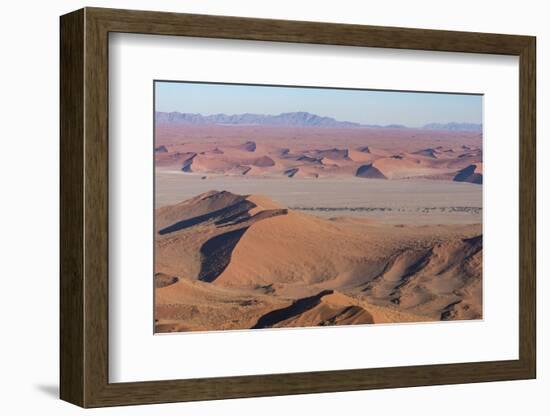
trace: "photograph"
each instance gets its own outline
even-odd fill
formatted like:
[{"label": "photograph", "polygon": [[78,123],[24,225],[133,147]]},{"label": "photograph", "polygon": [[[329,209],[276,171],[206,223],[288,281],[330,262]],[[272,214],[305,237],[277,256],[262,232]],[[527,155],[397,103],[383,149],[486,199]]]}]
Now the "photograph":
[{"label": "photograph", "polygon": [[303,86],[258,85],[156,80],[154,84],[154,333],[256,329],[483,320],[482,283],[483,95],[433,92],[353,89]]}]

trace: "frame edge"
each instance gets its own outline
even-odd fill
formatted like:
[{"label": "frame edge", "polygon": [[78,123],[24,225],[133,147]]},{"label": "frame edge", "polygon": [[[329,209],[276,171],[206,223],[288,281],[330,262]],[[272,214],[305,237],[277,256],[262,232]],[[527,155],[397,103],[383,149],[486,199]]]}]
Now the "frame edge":
[{"label": "frame edge", "polygon": [[[108,71],[108,32],[142,33],[361,46],[388,47],[413,49],[520,55],[520,157],[522,181],[520,207],[521,213],[529,216],[535,213],[534,165],[535,153],[535,37],[506,35],[307,22],[94,8],[85,8],[61,17],[61,298],[61,399],[83,407],[93,407],[313,393],[524,379],[536,378],[535,311],[534,228],[535,218],[521,219],[520,286],[520,360],[476,363],[477,371],[462,371],[465,364],[336,371],[327,373],[298,373],[188,380],[152,381],[132,383],[108,383],[108,332],[108,293],[107,260],[108,204],[107,163],[108,158],[107,97]],[[319,30],[328,25],[332,29],[326,33]],[[238,22],[247,22],[247,28],[241,28]]]},{"label": "frame edge", "polygon": [[519,111],[520,117],[520,142],[519,146],[520,160],[520,182],[519,186],[520,200],[520,262],[519,266],[520,286],[520,326],[519,330],[520,344],[519,356],[524,368],[526,379],[536,379],[536,352],[537,348],[536,323],[536,192],[536,37],[531,36],[526,38],[526,44],[519,55],[520,83]]},{"label": "frame edge", "polygon": [[60,17],[60,317],[60,387],[59,394],[61,399],[79,406],[85,406],[84,386],[85,366],[84,357],[85,343],[84,324],[85,320],[83,306],[85,301],[83,264],[85,235],[83,227],[84,213],[83,207],[84,187],[83,181],[84,159],[83,153],[84,133],[84,45],[85,11],[81,9]]}]

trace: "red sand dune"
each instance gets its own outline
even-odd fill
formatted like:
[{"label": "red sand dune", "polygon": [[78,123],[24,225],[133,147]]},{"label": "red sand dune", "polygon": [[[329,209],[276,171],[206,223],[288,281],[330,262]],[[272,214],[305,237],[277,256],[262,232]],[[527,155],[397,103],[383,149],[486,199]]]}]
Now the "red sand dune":
[{"label": "red sand dune", "polygon": [[[182,126],[158,125],[156,129],[156,167],[160,169],[175,170],[204,175],[231,175],[320,178],[354,176],[385,179],[423,178],[452,180],[461,170],[482,162],[481,133],[406,129],[298,128],[255,126]],[[367,170],[367,164],[376,169]],[[467,181],[474,183],[479,183],[476,179]]]},{"label": "red sand dune", "polygon": [[479,224],[460,226],[386,226],[357,218],[352,221],[330,220],[288,210],[263,195],[236,195],[229,192],[211,191],[177,204],[156,210],[156,291],[156,330],[160,332],[289,326],[312,326],[461,319],[475,319],[481,317],[481,263],[482,249],[481,228]]}]

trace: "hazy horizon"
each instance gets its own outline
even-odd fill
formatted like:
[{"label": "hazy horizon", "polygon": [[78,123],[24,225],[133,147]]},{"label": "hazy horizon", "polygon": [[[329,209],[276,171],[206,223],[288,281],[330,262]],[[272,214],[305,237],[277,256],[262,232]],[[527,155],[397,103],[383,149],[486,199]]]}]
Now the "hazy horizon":
[{"label": "hazy horizon", "polygon": [[343,121],[374,125],[400,124],[409,127],[419,127],[432,123],[448,123],[452,122],[482,124],[482,95],[446,93],[414,92],[371,90],[355,90],[336,88],[298,87],[185,82],[174,81],[155,81],[155,106],[157,112],[175,112],[200,114],[206,116],[220,114],[232,115],[249,113],[253,114],[272,115],[297,112],[306,112]]}]

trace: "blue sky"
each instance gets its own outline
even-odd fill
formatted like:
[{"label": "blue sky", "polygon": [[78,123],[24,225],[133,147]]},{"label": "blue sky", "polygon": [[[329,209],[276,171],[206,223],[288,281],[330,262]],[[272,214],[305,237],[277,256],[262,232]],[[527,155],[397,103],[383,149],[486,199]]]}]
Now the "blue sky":
[{"label": "blue sky", "polygon": [[155,101],[156,111],[170,112],[174,111],[207,115],[219,113],[231,114],[252,113],[277,115],[286,112],[304,111],[345,121],[351,121],[366,124],[401,124],[411,127],[417,127],[429,123],[463,122],[482,123],[482,95],[428,93],[367,90],[355,90],[291,87],[254,86],[231,84],[211,84],[156,81],[155,86]]}]

